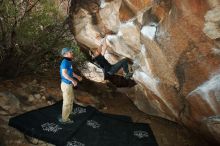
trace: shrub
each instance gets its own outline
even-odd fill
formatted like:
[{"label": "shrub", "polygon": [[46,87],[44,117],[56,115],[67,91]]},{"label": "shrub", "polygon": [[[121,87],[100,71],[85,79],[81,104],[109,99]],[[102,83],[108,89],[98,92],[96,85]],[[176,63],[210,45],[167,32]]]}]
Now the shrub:
[{"label": "shrub", "polygon": [[11,77],[32,72],[42,71],[47,67],[53,67],[57,63],[58,53],[59,48],[68,47],[73,47],[76,54],[76,61],[82,64],[84,57],[79,48],[74,42],[73,36],[71,34],[65,22],[66,18],[59,13],[58,5],[54,1],[48,0],[30,0],[22,1],[8,0],[0,1],[0,49],[1,47],[0,56],[0,76]]}]

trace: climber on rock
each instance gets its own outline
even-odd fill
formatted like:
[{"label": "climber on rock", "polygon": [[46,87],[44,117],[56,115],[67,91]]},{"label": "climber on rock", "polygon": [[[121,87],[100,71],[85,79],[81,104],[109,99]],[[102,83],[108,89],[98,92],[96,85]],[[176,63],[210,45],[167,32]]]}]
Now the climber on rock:
[{"label": "climber on rock", "polygon": [[103,38],[101,41],[101,45],[97,48],[92,49],[93,51],[91,55],[92,55],[93,59],[103,70],[105,75],[113,75],[119,71],[120,69],[124,69],[123,70],[125,74],[124,76],[126,79],[130,79],[132,77],[133,73],[129,72],[128,66],[128,62],[127,59],[123,59],[114,64],[110,64],[105,58],[104,55],[106,51],[107,47],[107,42],[106,38]]}]

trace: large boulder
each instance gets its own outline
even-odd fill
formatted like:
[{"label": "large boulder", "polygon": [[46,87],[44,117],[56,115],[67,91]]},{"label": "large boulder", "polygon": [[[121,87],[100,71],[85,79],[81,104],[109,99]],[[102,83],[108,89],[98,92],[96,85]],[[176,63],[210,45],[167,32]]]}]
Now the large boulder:
[{"label": "large boulder", "polygon": [[[106,37],[108,45],[106,57],[111,63],[115,63],[120,59],[126,57],[132,60],[133,64],[132,68],[134,72],[133,78],[139,84],[127,92],[137,107],[148,114],[158,116],[186,125],[192,129],[220,142],[219,116],[220,112],[220,104],[219,99],[220,88],[219,83],[220,45],[219,36],[220,38],[219,20],[220,4],[219,0],[183,0],[163,0],[157,1],[145,0],[141,1],[137,0],[103,0],[94,4],[98,5],[95,12],[97,23],[92,23],[94,15],[88,12],[92,11],[83,6],[73,14],[75,35],[78,42],[86,46],[91,49],[100,45],[101,41],[100,37]],[[92,2],[86,5],[93,5]]]}]

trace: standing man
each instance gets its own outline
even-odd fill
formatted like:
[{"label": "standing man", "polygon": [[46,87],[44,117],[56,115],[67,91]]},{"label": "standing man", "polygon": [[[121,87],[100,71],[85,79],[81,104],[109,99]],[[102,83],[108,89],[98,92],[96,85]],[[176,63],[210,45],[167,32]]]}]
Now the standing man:
[{"label": "standing man", "polygon": [[62,119],[60,119],[60,122],[64,124],[70,124],[74,122],[71,119],[70,121],[69,115],[71,114],[73,107],[73,103],[75,96],[74,97],[73,87],[77,86],[77,81],[73,78],[75,78],[80,81],[82,80],[82,77],[79,76],[73,72],[73,70],[71,62],[73,58],[73,53],[71,49],[69,48],[63,48],[61,54],[63,57],[63,59],[60,65],[61,84],[61,88],[63,96],[62,116]]}]

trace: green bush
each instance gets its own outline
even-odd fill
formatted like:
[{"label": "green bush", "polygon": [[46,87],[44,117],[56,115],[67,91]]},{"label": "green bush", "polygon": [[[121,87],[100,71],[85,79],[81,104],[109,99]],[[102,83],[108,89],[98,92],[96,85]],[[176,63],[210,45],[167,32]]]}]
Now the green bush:
[{"label": "green bush", "polygon": [[1,47],[0,56],[0,76],[4,76],[9,77],[16,76],[22,74],[41,71],[48,67],[54,66],[58,58],[60,59],[58,53],[57,53],[60,48],[66,47],[70,47],[74,48],[76,60],[79,64],[83,64],[85,57],[81,52],[79,47],[74,43],[73,37],[70,32],[65,20],[66,20],[65,16],[62,16],[58,7],[55,1],[49,0],[32,0],[22,1],[4,0],[0,2],[0,49]]}]

